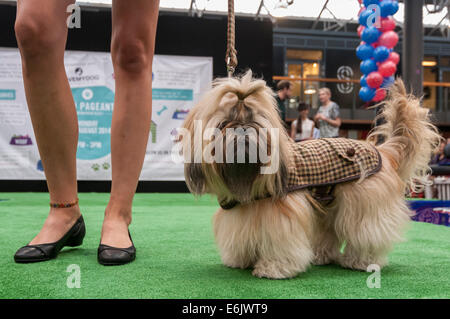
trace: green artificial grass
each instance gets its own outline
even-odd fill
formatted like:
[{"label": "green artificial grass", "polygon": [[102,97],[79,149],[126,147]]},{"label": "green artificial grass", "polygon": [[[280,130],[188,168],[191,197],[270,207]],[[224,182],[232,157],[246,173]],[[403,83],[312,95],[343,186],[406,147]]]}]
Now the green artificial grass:
[{"label": "green artificial grass", "polygon": [[[137,194],[134,201],[133,220],[130,230],[137,249],[137,259],[132,263],[124,266],[106,267],[98,264],[96,257],[104,211],[108,200],[108,194],[86,193],[79,194],[81,208],[86,222],[87,232],[83,245],[78,248],[64,248],[57,258],[48,262],[32,264],[15,264],[12,258],[16,250],[30,241],[41,227],[48,212],[48,193],[0,193],[0,298],[206,298],[450,298],[450,227],[413,222],[406,236],[409,240],[397,245],[390,255],[390,264],[381,271],[381,288],[368,288],[366,282],[370,273],[347,270],[335,265],[313,266],[306,272],[293,279],[285,280],[254,279],[250,270],[231,269],[223,266],[215,246],[212,231],[211,218],[218,206],[215,200],[206,196],[197,201],[189,194]],[[71,273],[66,271],[70,264],[80,265],[81,288],[68,288],[66,282]]]}]

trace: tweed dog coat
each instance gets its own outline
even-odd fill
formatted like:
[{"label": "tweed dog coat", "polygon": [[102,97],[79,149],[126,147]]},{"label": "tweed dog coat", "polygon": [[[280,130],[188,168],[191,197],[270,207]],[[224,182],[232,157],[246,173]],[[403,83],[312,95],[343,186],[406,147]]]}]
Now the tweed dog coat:
[{"label": "tweed dog coat", "polygon": [[[290,161],[288,167],[288,178],[285,187],[286,192],[290,192],[302,189],[308,189],[313,197],[323,204],[329,204],[334,198],[332,193],[336,184],[347,182],[370,176],[376,173],[381,169],[382,163],[381,157],[377,149],[366,142],[343,138],[323,138],[297,143],[293,142],[289,144]],[[224,209],[230,209],[239,204],[236,200],[228,202],[219,202],[220,206]]]}]

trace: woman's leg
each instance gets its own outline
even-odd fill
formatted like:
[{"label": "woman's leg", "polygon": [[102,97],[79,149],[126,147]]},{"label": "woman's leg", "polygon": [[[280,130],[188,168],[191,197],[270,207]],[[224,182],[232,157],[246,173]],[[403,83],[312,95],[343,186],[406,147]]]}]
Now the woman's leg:
[{"label": "woman's leg", "polygon": [[[24,83],[28,106],[37,142],[47,181],[51,202],[62,203],[70,203],[75,201],[77,197],[76,156],[78,133],[78,127],[76,111],[64,67],[64,53],[67,36],[66,11],[68,5],[72,4],[76,0],[19,0],[15,28],[16,36],[22,58]],[[69,208],[52,208],[39,234],[32,240],[31,244],[38,244],[52,242],[60,239],[69,229],[80,215],[79,206]]]},{"label": "woman's leg", "polygon": [[123,248],[131,246],[131,242],[128,236],[128,226],[131,222],[132,201],[134,196],[144,160],[149,133],[151,118],[152,86],[152,69],[159,4],[159,0],[113,0],[112,9],[112,45],[111,49],[116,81],[115,103],[111,128],[112,186],[110,200],[105,211],[101,243],[115,247]]}]

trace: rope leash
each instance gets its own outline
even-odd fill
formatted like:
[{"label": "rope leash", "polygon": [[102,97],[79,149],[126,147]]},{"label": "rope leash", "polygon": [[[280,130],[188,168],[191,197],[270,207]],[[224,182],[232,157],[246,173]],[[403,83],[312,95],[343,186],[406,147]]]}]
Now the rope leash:
[{"label": "rope leash", "polygon": [[234,0],[228,0],[228,17],[227,40],[227,48],[225,60],[226,61],[228,77],[232,77],[238,63],[237,56],[237,52],[235,48],[235,21],[234,4]]}]

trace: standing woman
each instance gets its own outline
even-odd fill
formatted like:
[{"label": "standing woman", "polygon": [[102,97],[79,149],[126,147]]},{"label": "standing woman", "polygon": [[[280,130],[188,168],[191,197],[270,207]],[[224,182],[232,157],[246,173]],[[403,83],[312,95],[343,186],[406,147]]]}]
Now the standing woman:
[{"label": "standing woman", "polygon": [[313,135],[315,124],[313,121],[308,118],[308,115],[310,110],[310,106],[304,102],[300,102],[298,106],[298,110],[299,114],[298,119],[294,120],[291,125],[291,138],[298,142],[311,139],[313,138]]},{"label": "standing woman", "polygon": [[[49,214],[41,230],[28,245],[18,250],[14,256],[16,262],[37,262],[55,258],[62,247],[81,245],[85,231],[84,222],[78,205],[76,159],[78,132],[77,114],[64,66],[64,54],[68,32],[66,21],[69,15],[65,10],[76,0],[18,0],[15,32],[22,58],[24,83],[28,106],[50,194],[50,209]],[[112,0],[112,37],[111,50],[116,82],[115,102],[111,130],[112,187],[109,201],[105,210],[98,254],[98,262],[105,265],[118,265],[134,261],[136,252],[128,228],[132,220],[132,203],[145,156],[151,118],[151,78],[159,4],[159,0]]]},{"label": "standing woman", "polygon": [[314,116],[314,121],[318,126],[320,130],[320,138],[326,138],[339,137],[339,128],[342,122],[339,116],[340,113],[338,104],[332,101],[331,100],[331,93],[330,89],[326,88],[321,88],[319,91],[319,98],[321,105],[315,117]]}]

